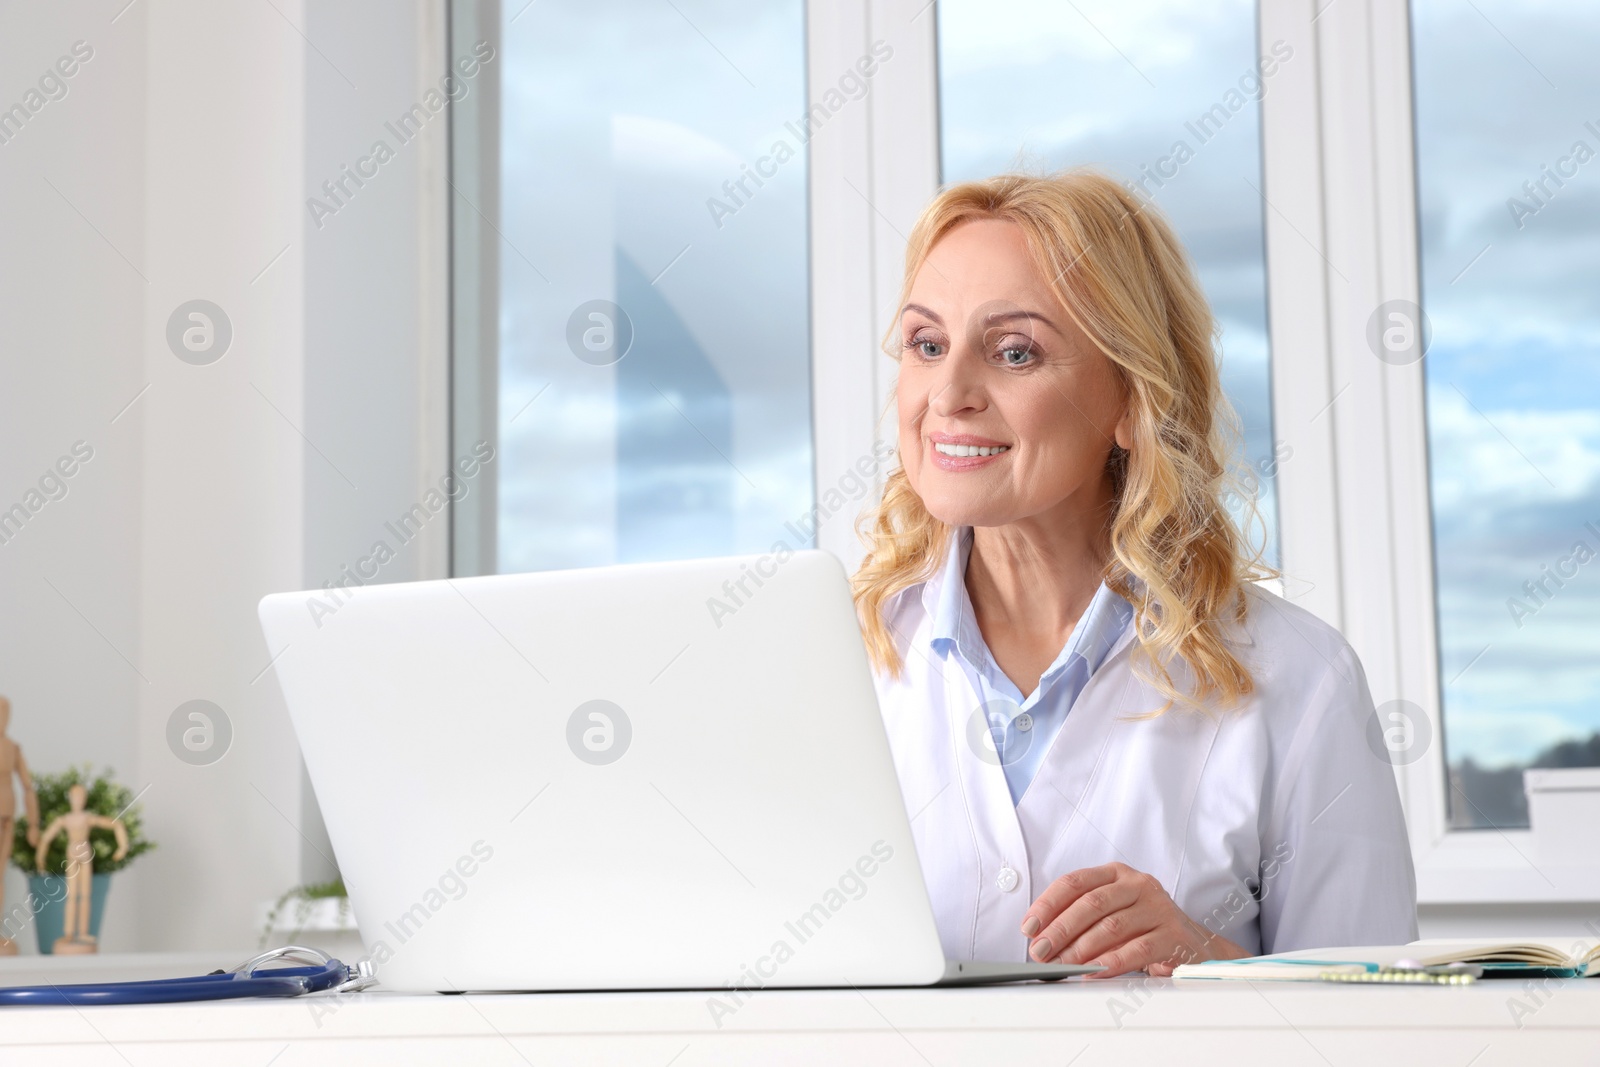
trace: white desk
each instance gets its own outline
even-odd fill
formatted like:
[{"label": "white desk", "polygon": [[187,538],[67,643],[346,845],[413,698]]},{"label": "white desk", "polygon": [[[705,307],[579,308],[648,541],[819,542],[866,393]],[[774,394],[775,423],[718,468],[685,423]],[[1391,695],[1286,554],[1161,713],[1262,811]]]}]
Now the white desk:
[{"label": "white desk", "polygon": [[[371,991],[334,1000],[313,998],[134,1007],[0,1009],[0,1062],[54,1067],[175,1065],[426,1064],[637,1064],[649,1067],[695,1067],[712,1064],[998,1065],[1203,1064],[1300,1064],[1369,1067],[1408,1062],[1437,1067],[1600,1063],[1600,980],[1553,983],[1535,999],[1521,983],[1481,982],[1469,987],[1374,987],[1307,984],[1184,983],[1137,977],[1096,982],[957,990],[761,991],[717,1028],[702,993],[418,996]],[[0,960],[0,984],[191,975],[246,958],[248,951],[215,956],[111,956],[87,961],[28,957]],[[1517,1024],[1514,1001],[1531,1010]]]}]

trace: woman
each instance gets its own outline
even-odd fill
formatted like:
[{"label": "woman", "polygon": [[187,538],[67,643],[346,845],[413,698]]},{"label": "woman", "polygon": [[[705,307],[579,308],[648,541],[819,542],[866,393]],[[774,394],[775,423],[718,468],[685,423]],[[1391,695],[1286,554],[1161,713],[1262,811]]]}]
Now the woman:
[{"label": "woman", "polygon": [[898,321],[885,344],[900,362],[896,388],[900,463],[864,526],[870,549],[853,583],[881,703],[945,951],[950,958],[1060,961],[1166,974],[1179,963],[1319,946],[1405,943],[1416,937],[1415,882],[1404,822],[1386,750],[1367,741],[1376,716],[1361,665],[1338,631],[1252,582],[1271,573],[1250,554],[1221,502],[1229,480],[1223,429],[1233,427],[1213,356],[1214,321],[1180,244],[1154,208],[1105,175],[1079,169],[1055,177],[1003,176],[947,188],[925,210],[910,238]]}]

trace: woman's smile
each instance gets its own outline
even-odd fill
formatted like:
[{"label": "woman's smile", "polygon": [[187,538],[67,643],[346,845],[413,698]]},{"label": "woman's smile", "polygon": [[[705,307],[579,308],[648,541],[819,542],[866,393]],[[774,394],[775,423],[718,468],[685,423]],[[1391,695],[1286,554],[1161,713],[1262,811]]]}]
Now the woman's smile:
[{"label": "woman's smile", "polygon": [[1011,452],[1011,446],[991,439],[968,434],[949,434],[937,432],[928,436],[930,462],[939,469],[952,472],[970,471],[993,464]]}]

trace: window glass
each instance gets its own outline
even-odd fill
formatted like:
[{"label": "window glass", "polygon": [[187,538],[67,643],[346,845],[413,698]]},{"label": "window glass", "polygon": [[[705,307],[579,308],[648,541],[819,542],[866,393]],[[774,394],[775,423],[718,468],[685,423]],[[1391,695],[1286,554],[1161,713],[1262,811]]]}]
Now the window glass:
[{"label": "window glass", "polygon": [[[806,149],[788,123],[805,112],[803,5],[797,0],[752,4],[681,0],[666,4],[633,0],[510,0],[501,7],[499,212],[486,236],[498,249],[498,504],[495,531],[497,569],[504,572],[768,550],[786,521],[805,514],[812,502],[806,183]],[[476,208],[457,197],[453,209],[471,224]]]},{"label": "window glass", "polygon": [[1149,194],[1173,223],[1189,251],[1222,330],[1222,372],[1225,389],[1243,424],[1245,483],[1255,491],[1263,525],[1249,531],[1274,566],[1278,561],[1275,480],[1278,465],[1292,461],[1292,444],[1273,441],[1268,362],[1259,101],[1284,63],[1310,62],[1282,42],[1268,47],[1263,68],[1257,52],[1254,0],[1234,0],[1198,5],[1177,0],[1082,0],[1067,5],[1041,0],[946,0],[938,5],[942,180],[949,182],[987,176],[1021,167],[1055,169],[1092,162]]},{"label": "window glass", "polygon": [[1527,826],[1523,768],[1600,765],[1600,370],[1600,158],[1600,73],[1590,53],[1600,34],[1600,7],[1574,2],[1412,0],[1417,174],[1423,308],[1428,323],[1425,374],[1443,715],[1452,826]]}]

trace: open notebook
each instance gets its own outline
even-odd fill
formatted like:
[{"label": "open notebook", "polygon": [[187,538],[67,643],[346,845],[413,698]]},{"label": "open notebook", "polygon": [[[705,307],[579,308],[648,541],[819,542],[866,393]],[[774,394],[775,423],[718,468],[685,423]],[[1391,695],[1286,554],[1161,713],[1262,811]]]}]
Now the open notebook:
[{"label": "open notebook", "polygon": [[1422,940],[1401,946],[1379,946],[1309,949],[1228,961],[1209,961],[1179,966],[1174,971],[1174,978],[1313,981],[1328,973],[1349,975],[1374,972],[1397,967],[1438,967],[1456,963],[1483,965],[1485,976],[1521,977],[1530,974],[1555,977],[1586,977],[1600,974],[1600,946],[1585,940],[1569,938],[1532,938],[1517,940]]}]

